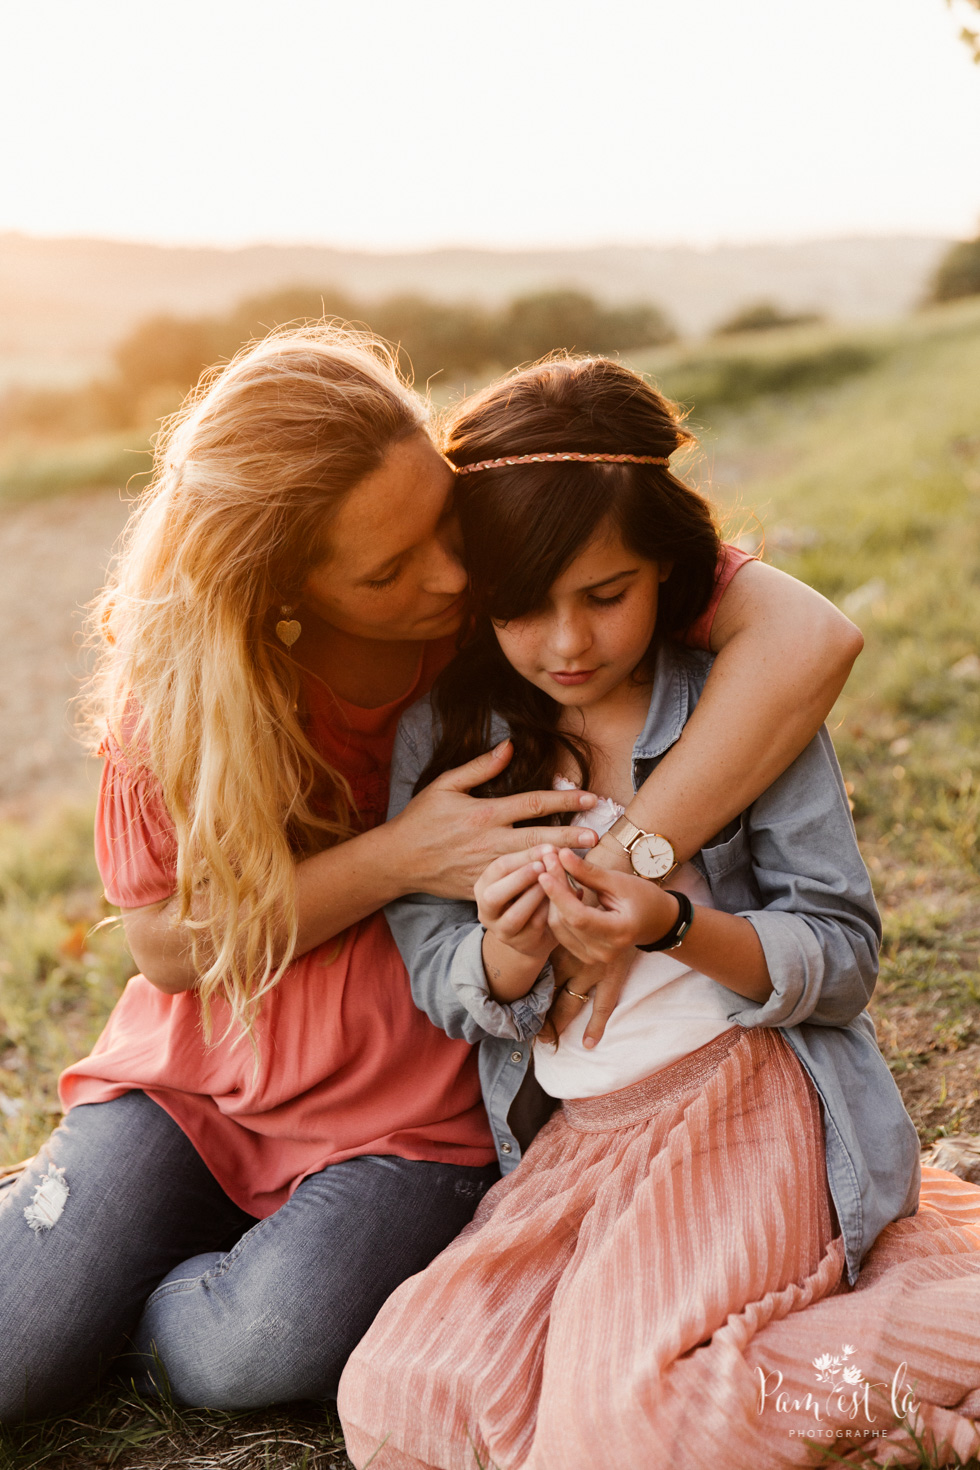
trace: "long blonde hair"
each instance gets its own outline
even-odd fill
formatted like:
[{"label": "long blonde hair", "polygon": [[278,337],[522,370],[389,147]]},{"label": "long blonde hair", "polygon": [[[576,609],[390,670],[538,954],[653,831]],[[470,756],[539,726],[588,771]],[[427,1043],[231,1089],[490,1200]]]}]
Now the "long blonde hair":
[{"label": "long blonde hair", "polygon": [[206,1030],[214,998],[224,997],[231,1011],[229,1023],[250,1033],[257,1003],[278,982],[296,947],[293,861],[351,836],[355,818],[348,784],[313,749],[301,725],[299,670],[273,632],[283,604],[296,603],[310,569],[327,555],[326,530],[348,490],[380,465],[393,444],[426,427],[426,408],[399,376],[391,352],[374,338],[324,323],[274,333],[206,377],[159,435],[152,481],[137,503],[106,586],[91,607],[91,631],[101,650],[85,703],[88,725],[100,739],[108,727],[129,761],[155,774],[177,832],[176,922],[191,935]]}]

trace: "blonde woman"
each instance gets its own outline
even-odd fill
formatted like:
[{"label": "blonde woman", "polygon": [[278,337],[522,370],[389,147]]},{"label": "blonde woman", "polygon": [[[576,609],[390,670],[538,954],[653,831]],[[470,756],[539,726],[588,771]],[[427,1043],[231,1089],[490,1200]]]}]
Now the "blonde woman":
[{"label": "blonde woman", "polygon": [[[442,777],[385,823],[389,765],[397,721],[449,660],[465,610],[466,576],[458,558],[451,468],[431,443],[423,407],[377,342],[324,326],[273,335],[205,382],[169,428],[95,617],[104,648],[93,694],[106,759],[95,835],[107,897],[119,907],[139,974],[129,982],[93,1053],[61,1078],[66,1118],[27,1170],[0,1195],[0,1422],[64,1409],[129,1344],[126,1370],[151,1387],[161,1364],[178,1402],[233,1409],[333,1395],[345,1360],[390,1292],[437,1254],[468,1220],[498,1171],[474,1051],[442,1034],[417,1009],[380,908],[408,892],[470,899],[476,877],[494,858],[546,840],[587,848],[594,831],[548,825],[553,814],[588,809],[594,797],[550,790],[480,801],[466,793],[501,773],[513,753],[506,743]],[[628,815],[643,830],[667,834],[682,860],[763,791],[809,742],[838,694],[861,639],[817,594],[730,550],[722,553],[708,610],[688,636],[719,655],[686,733],[633,800]],[[615,999],[615,976],[597,990],[595,1037]],[[604,841],[592,856],[606,865],[628,865],[624,849]],[[521,1098],[508,1117],[518,1137]]]}]

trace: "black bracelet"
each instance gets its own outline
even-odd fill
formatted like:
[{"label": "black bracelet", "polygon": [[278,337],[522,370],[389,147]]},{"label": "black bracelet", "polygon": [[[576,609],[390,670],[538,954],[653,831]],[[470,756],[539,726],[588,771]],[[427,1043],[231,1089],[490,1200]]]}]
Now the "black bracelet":
[{"label": "black bracelet", "polygon": [[674,949],[680,945],[692,925],[694,916],[694,906],[687,895],[674,890],[663,890],[677,899],[679,907],[678,917],[670,928],[658,941],[647,944],[638,944],[634,946],[639,950],[648,953]]}]

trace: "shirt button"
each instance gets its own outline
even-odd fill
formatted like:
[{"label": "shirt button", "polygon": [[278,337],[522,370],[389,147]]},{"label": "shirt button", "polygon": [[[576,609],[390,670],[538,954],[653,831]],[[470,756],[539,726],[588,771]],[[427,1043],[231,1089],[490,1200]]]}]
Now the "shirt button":
[{"label": "shirt button", "polygon": [[510,1154],[512,1151],[512,1146],[509,1142],[504,1142],[501,1146],[501,1151],[505,1154]]},{"label": "shirt button", "polygon": [[515,1063],[522,1061],[523,1057],[523,1052],[516,1050],[511,1053],[511,1061]]}]

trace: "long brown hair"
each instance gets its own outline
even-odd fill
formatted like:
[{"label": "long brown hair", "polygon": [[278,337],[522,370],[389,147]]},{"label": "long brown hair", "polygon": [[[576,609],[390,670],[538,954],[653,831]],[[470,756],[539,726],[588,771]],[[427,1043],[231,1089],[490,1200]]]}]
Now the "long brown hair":
[{"label": "long brown hair", "polygon": [[[433,707],[439,726],[436,749],[415,790],[488,748],[493,714],[508,722],[515,751],[507,768],[481,794],[502,794],[550,787],[563,751],[573,756],[585,786],[589,783],[590,755],[585,742],[558,730],[562,705],[522,678],[507,662],[494,635],[493,623],[524,617],[536,610],[557,578],[607,520],[618,529],[627,548],[649,560],[674,564],[661,590],[654,641],[678,637],[702,613],[710,600],[720,542],[707,500],[664,467],[648,465],[554,462],[482,470],[458,477],[456,496],[471,587],[473,617],[461,638],[458,653],[433,687]],[[624,453],[664,458],[694,441],[675,406],[637,374],[609,358],[552,359],[514,374],[462,403],[444,425],[444,453],[458,467],[491,458],[549,452]]]}]

